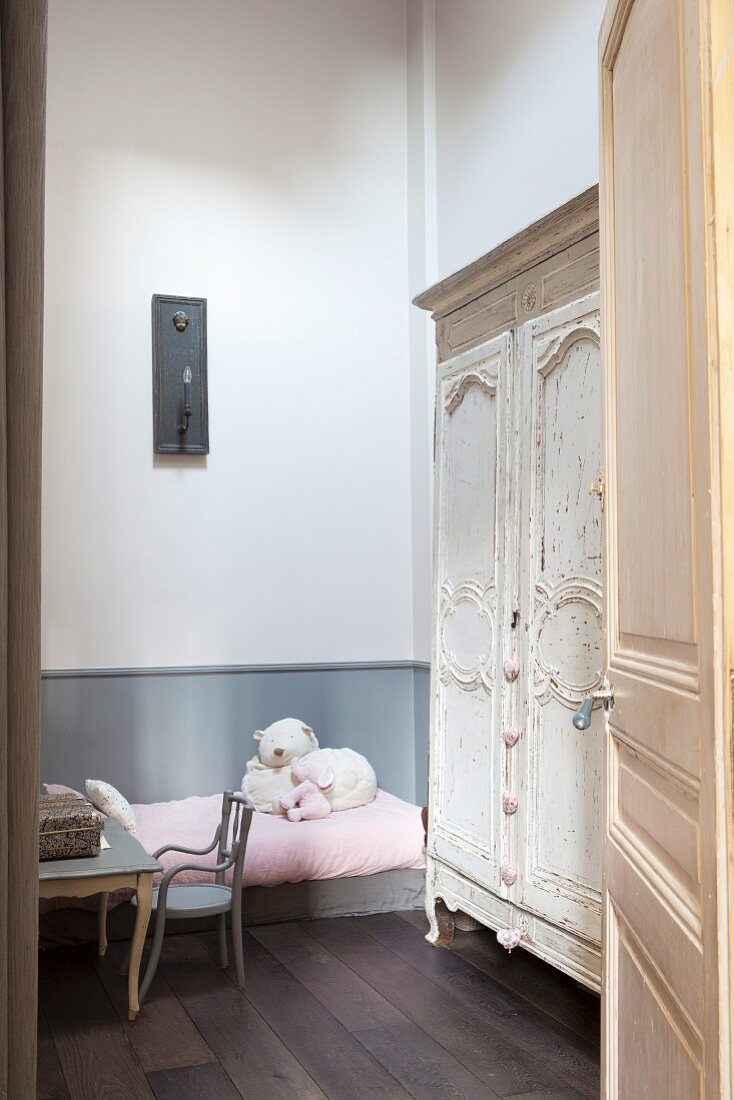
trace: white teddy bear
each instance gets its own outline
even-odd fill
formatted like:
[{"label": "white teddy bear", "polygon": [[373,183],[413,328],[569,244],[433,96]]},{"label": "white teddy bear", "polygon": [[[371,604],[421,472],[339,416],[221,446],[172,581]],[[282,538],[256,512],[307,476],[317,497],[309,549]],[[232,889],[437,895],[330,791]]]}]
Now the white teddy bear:
[{"label": "white teddy bear", "polygon": [[259,742],[259,751],[247,764],[242,783],[242,790],[248,797],[255,809],[261,812],[284,815],[280,799],[287,796],[299,782],[290,769],[293,761],[302,761],[310,766],[319,765],[334,771],[334,786],[325,794],[334,812],[364,805],[374,800],[378,791],[375,772],[365,757],[348,748],[336,749],[319,749],[317,740],[312,729],[300,720],[288,718],[272,724],[265,730],[256,730],[252,737]]}]

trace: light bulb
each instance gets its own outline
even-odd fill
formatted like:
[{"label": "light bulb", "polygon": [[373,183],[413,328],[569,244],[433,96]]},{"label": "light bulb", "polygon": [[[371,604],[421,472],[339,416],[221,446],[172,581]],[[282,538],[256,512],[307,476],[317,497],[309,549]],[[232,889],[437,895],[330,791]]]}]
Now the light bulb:
[{"label": "light bulb", "polygon": [[185,366],[183,373],[183,380],[184,384],[190,384],[192,380],[192,372],[190,366]]}]

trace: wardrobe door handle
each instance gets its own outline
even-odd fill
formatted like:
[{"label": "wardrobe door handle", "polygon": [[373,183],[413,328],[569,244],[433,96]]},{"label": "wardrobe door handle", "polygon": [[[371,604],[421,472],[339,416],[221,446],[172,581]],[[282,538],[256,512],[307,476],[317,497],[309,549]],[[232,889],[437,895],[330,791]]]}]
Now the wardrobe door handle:
[{"label": "wardrobe door handle", "polygon": [[589,695],[582,700],[580,705],[574,714],[572,720],[573,725],[577,730],[584,731],[590,727],[594,700]]},{"label": "wardrobe door handle", "polygon": [[584,697],[580,705],[572,717],[572,723],[575,728],[582,731],[586,730],[590,727],[593,705],[596,700],[602,701],[605,711],[610,711],[614,707],[615,692],[607,677],[605,676],[600,690],[595,692],[590,696]]}]

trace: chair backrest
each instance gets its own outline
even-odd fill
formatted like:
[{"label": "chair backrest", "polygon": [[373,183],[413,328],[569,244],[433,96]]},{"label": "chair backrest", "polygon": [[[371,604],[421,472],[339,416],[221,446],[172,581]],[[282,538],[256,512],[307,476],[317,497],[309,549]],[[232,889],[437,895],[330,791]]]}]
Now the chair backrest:
[{"label": "chair backrest", "polygon": [[221,824],[219,828],[218,853],[217,864],[225,864],[216,876],[216,882],[224,883],[226,870],[234,866],[232,886],[233,891],[240,891],[242,887],[242,879],[245,853],[253,812],[248,799],[239,792],[225,791],[223,795]]}]

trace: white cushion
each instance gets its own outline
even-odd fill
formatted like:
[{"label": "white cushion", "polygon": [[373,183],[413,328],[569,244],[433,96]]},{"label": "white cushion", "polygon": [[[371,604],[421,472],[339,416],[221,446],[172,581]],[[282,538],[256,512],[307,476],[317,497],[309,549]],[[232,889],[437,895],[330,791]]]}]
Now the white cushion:
[{"label": "white cushion", "polygon": [[135,815],[129,803],[119,791],[111,785],[103,781],[87,779],[85,783],[85,789],[88,798],[97,809],[106,815],[116,820],[130,833],[136,833],[136,826]]}]

